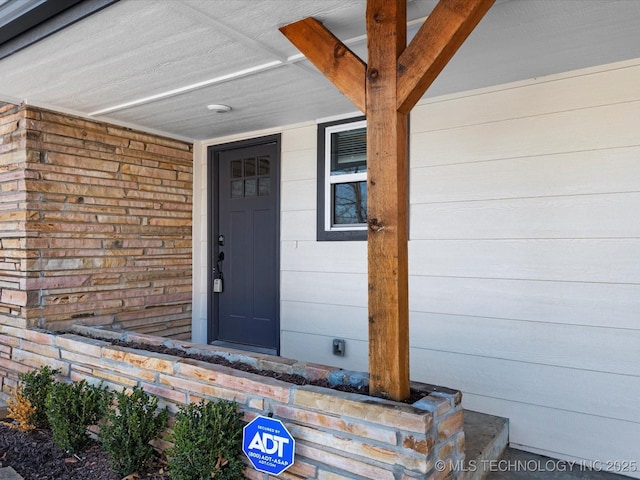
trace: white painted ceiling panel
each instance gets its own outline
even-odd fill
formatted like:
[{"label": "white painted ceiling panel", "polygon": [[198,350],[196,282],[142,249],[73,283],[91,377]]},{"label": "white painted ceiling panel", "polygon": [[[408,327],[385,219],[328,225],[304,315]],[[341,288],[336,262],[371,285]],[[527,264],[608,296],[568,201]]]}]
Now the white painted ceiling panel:
[{"label": "white painted ceiling panel", "polygon": [[[264,129],[334,115],[337,109],[344,112],[351,112],[356,110],[347,98],[340,94],[335,94],[335,87],[327,80],[316,75],[309,75],[305,70],[289,65],[263,73],[259,77],[261,81],[256,81],[256,77],[248,77],[181,95],[172,97],[150,104],[133,107],[118,113],[122,120],[133,123],[140,121],[156,130],[165,131],[181,131],[185,125],[195,121],[194,116],[200,117],[198,129],[191,128],[191,132],[199,138],[210,138],[234,134],[238,132]],[[206,102],[202,102],[202,97],[211,99],[219,103],[233,105],[232,113],[214,115],[206,109]],[[272,94],[273,89],[289,92],[287,97]],[[156,114],[157,109],[174,112],[173,114],[160,116]],[[309,117],[309,111],[313,112],[314,117]],[[327,102],[326,98],[332,98],[332,102]]]},{"label": "white painted ceiling panel", "polygon": [[[123,0],[43,40],[0,61],[0,100],[22,101],[184,138],[204,139],[352,112],[356,109],[308,62],[299,58],[297,50],[278,32],[278,27],[309,16],[317,18],[366,61],[365,0]],[[498,0],[427,93],[429,97],[640,57],[640,0]],[[435,0],[408,0],[408,16],[411,36],[436,4]],[[232,111],[223,115],[210,113],[205,107],[213,102],[231,105]]]}]

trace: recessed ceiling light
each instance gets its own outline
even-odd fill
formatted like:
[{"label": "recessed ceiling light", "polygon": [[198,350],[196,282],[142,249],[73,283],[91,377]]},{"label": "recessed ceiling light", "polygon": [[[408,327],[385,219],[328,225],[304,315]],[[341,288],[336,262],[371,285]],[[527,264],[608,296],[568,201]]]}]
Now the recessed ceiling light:
[{"label": "recessed ceiling light", "polygon": [[221,104],[211,104],[207,106],[207,109],[213,112],[218,113],[225,113],[231,111],[232,109],[230,106]]}]

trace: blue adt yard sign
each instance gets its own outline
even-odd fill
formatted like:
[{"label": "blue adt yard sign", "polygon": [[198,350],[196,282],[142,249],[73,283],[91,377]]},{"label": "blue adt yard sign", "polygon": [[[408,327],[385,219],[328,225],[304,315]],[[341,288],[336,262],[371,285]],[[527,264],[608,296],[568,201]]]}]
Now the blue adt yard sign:
[{"label": "blue adt yard sign", "polygon": [[243,451],[257,471],[276,475],[280,474],[294,463],[295,440],[287,430],[281,421],[263,416],[258,416],[243,428]]}]

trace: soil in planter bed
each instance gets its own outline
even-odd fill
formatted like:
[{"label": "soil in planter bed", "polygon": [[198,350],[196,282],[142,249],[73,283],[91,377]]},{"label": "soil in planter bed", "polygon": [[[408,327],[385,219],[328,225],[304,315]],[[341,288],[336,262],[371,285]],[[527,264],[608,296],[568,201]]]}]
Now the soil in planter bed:
[{"label": "soil in planter bed", "polygon": [[[0,467],[11,467],[26,480],[121,480],[123,477],[112,470],[107,456],[98,442],[91,442],[88,448],[76,456],[70,455],[53,444],[51,431],[39,429],[24,433],[0,424]],[[147,472],[141,472],[138,478],[152,480],[169,480],[169,475],[161,469],[167,469],[158,457]]]},{"label": "soil in planter bed", "polygon": [[[355,393],[365,395],[370,395],[368,386],[358,387],[350,385],[331,385],[327,380],[321,379],[312,381],[301,375],[295,374],[289,374],[268,370],[263,370],[257,369],[250,365],[238,361],[232,362],[219,355],[206,355],[188,352],[175,348],[171,348],[161,345],[156,345],[134,342],[129,342],[118,340],[107,340],[113,345],[131,348],[140,350],[166,354],[183,358],[188,358],[203,361],[209,363],[223,365],[239,370],[277,379],[282,381],[296,385],[313,385],[332,389],[350,393]],[[430,392],[427,392],[411,389],[410,397],[402,402],[409,404],[415,403]],[[451,390],[437,387],[433,387],[433,390],[440,390],[448,392],[454,392]]]}]

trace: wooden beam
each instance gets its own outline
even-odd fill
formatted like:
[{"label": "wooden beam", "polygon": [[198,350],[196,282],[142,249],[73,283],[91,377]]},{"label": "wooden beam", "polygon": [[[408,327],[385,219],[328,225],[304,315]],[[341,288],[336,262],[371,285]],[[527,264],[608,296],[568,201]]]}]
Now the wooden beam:
[{"label": "wooden beam", "polygon": [[365,80],[366,64],[337,38],[320,22],[310,17],[284,26],[279,29],[306,57],[313,64],[346,96],[352,101],[359,110],[365,113]]},{"label": "wooden beam", "polygon": [[406,45],[406,1],[368,0],[366,14],[369,53],[366,88],[368,190],[368,282],[369,356],[370,390],[372,394],[403,400],[409,396],[409,332],[408,309],[408,203],[407,114],[397,112],[396,102],[398,58]]},{"label": "wooden beam", "polygon": [[401,55],[398,66],[398,91],[397,106],[398,110],[405,113],[409,112],[426,91],[493,4],[495,0],[440,0],[405,51]]}]

